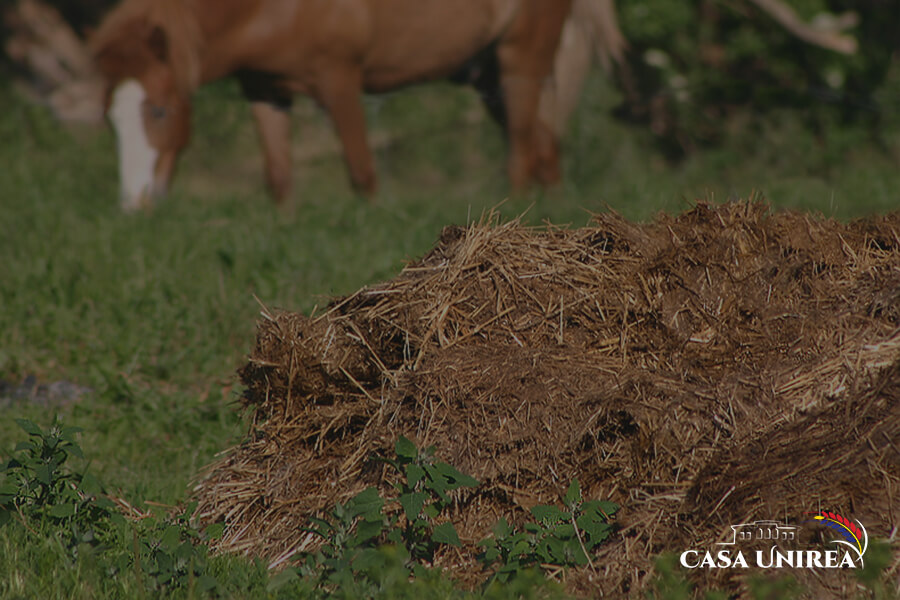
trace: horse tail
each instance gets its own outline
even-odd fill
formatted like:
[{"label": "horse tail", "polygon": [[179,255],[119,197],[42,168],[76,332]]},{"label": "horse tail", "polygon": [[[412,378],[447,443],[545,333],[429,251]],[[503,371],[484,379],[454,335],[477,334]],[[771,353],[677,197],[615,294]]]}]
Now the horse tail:
[{"label": "horse tail", "polygon": [[540,119],[558,139],[564,134],[569,118],[576,108],[582,87],[590,69],[594,56],[607,72],[612,72],[617,65],[623,64],[627,44],[619,26],[614,0],[573,0],[571,11],[565,23],[555,57],[553,71],[543,85],[539,107]]},{"label": "horse tail", "polygon": [[574,0],[573,7],[569,20],[574,20],[582,26],[593,45],[596,56],[605,70],[610,71],[617,65],[623,62],[627,44],[619,25],[614,0]]}]

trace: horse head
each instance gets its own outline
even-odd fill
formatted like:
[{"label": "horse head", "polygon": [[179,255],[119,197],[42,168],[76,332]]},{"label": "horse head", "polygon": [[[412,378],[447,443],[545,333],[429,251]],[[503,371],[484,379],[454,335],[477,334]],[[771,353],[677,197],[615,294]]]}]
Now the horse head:
[{"label": "horse head", "polygon": [[133,211],[152,203],[153,199],[165,193],[174,170],[177,154],[188,143],[191,107],[189,94],[176,71],[176,61],[172,60],[168,35],[164,29],[139,17],[120,24],[112,31],[103,31],[103,36],[95,40],[94,53],[97,65],[104,78],[106,115],[116,133],[119,163],[121,205],[124,210]]}]

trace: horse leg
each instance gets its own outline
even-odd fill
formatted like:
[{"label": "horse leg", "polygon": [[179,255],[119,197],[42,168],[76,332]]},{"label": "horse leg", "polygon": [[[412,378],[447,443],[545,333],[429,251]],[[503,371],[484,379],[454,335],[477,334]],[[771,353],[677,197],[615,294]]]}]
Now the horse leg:
[{"label": "horse leg", "polygon": [[290,112],[279,106],[266,102],[251,102],[251,111],[254,117],[257,129],[264,152],[267,184],[270,192],[278,204],[284,203],[290,193],[292,185],[291,162],[291,137],[290,133],[291,123]]},{"label": "horse leg", "polygon": [[536,135],[535,139],[536,149],[536,169],[534,174],[541,185],[551,185],[557,183],[561,180],[561,171],[559,157],[559,137],[544,121],[539,120],[536,125]]},{"label": "horse leg", "polygon": [[251,103],[251,110],[264,153],[266,177],[269,191],[278,204],[283,204],[291,192],[292,182],[290,94],[279,88],[273,79],[265,75],[253,72],[239,73],[239,79],[244,93]]},{"label": "horse leg", "polygon": [[376,190],[376,177],[373,157],[367,142],[365,116],[361,100],[362,92],[362,78],[358,68],[345,65],[337,65],[323,71],[316,87],[317,99],[330,116],[343,147],[344,157],[349,170],[351,181],[355,189],[369,198],[373,196]]},{"label": "horse leg", "polygon": [[552,70],[555,51],[559,43],[562,28],[570,7],[569,2],[557,0],[546,0],[530,4],[516,20],[498,46],[498,57],[500,65],[500,80],[506,109],[509,146],[508,172],[512,189],[522,189],[531,181],[537,179],[547,184],[559,179],[558,148],[555,133],[538,119],[539,102],[543,83]]},{"label": "horse leg", "polygon": [[525,73],[520,73],[514,67],[517,58],[511,50],[508,54],[513,55],[505,58],[501,48],[501,60],[504,64],[504,72],[501,76],[501,85],[505,102],[506,125],[509,147],[508,168],[508,176],[513,190],[522,190],[532,180],[537,162],[536,147],[536,133],[535,124],[538,102],[539,84],[534,78]]}]

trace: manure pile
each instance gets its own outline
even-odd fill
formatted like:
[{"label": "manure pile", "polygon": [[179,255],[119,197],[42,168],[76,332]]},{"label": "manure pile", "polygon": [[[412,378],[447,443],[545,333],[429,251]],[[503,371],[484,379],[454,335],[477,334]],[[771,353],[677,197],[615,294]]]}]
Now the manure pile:
[{"label": "manure pile", "polygon": [[[446,227],[434,249],[391,280],[336,301],[320,317],[264,310],[254,351],[240,373],[252,421],[247,439],[209,467],[195,490],[202,521],[227,523],[217,549],[266,557],[277,567],[317,541],[302,530],[309,516],[372,485],[385,485],[383,466],[370,457],[390,455],[398,435],[438,448],[438,457],[483,482],[479,489],[459,494],[452,517],[465,548],[442,562],[465,580],[480,578],[472,547],[502,515],[520,524],[535,503],[558,503],[570,481],[577,476],[587,497],[619,502],[618,531],[588,567],[568,573],[567,584],[574,593],[619,597],[640,594],[652,575],[652,556],[694,548],[714,550],[731,535],[730,525],[765,519],[801,523],[822,508],[861,520],[871,538],[888,538],[900,522],[900,213],[845,224],[805,214],[771,213],[760,203],[737,203],[719,206],[699,205],[684,214],[637,226],[613,214],[601,214],[585,229],[527,228],[516,222],[498,224],[494,217],[468,227]],[[774,573],[794,575],[818,597],[845,597],[855,591],[856,578],[841,570],[786,569]],[[746,575],[743,569],[695,569],[694,581],[738,589]],[[895,580],[900,564],[890,566]]]}]

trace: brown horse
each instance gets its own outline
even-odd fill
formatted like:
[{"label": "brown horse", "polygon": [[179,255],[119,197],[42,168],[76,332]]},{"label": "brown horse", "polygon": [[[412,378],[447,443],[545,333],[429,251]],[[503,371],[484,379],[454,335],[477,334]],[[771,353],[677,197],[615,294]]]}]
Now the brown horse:
[{"label": "brown horse", "polygon": [[[375,191],[374,161],[367,142],[361,95],[365,92],[382,92],[416,82],[450,76],[486,48],[497,62],[497,78],[509,143],[508,172],[512,187],[521,188],[534,179],[546,183],[558,177],[557,137],[560,128],[539,117],[542,88],[554,68],[554,59],[566,19],[570,16],[572,0],[199,0],[124,0],[103,22],[90,42],[98,66],[105,78],[107,113],[118,137],[122,205],[125,210],[136,210],[151,196],[164,192],[172,175],[177,155],[189,139],[191,93],[201,84],[235,73],[251,105],[265,155],[267,180],[271,191],[279,202],[289,194],[291,182],[289,103],[296,92],[310,95],[328,112],[340,139],[353,185],[367,195]],[[573,0],[577,3],[611,4],[610,0]]]}]

